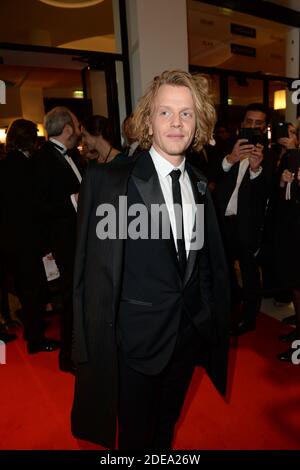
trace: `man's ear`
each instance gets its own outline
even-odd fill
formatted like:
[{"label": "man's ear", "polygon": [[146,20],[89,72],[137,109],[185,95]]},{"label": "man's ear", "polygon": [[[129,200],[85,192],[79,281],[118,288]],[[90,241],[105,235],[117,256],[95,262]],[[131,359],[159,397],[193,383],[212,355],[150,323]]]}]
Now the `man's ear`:
[{"label": "man's ear", "polygon": [[147,123],[149,131],[149,135],[152,136],[153,136],[153,129],[150,115],[147,119]]},{"label": "man's ear", "polygon": [[67,137],[70,137],[73,133],[73,129],[71,125],[70,124],[66,124],[64,128],[65,133]]}]

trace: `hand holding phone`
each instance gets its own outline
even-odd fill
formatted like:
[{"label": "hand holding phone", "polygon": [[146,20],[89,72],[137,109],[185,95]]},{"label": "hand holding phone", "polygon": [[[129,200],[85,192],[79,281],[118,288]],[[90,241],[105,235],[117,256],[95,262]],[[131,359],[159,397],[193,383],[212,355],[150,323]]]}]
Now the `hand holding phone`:
[{"label": "hand holding phone", "polygon": [[231,154],[226,157],[228,163],[233,164],[249,156],[249,155],[252,151],[254,147],[253,145],[248,143],[246,139],[239,139],[235,144],[232,150]]},{"label": "hand holding phone", "polygon": [[250,168],[253,172],[257,172],[259,170],[261,162],[262,162],[263,158],[263,145],[262,145],[258,143],[256,146],[254,146],[252,151],[249,157],[249,164]]}]

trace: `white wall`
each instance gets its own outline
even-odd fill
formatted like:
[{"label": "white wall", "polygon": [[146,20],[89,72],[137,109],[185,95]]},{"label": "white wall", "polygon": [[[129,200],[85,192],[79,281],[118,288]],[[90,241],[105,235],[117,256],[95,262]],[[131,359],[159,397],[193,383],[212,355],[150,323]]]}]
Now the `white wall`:
[{"label": "white wall", "polygon": [[133,107],[153,77],[165,70],[177,68],[188,70],[187,14],[185,0],[126,0],[129,42],[129,49],[131,76]]},{"label": "white wall", "polygon": [[25,87],[25,86],[20,88],[20,92],[22,111],[23,118],[30,120],[36,123],[43,123],[44,112],[43,95],[43,91],[41,88]]}]

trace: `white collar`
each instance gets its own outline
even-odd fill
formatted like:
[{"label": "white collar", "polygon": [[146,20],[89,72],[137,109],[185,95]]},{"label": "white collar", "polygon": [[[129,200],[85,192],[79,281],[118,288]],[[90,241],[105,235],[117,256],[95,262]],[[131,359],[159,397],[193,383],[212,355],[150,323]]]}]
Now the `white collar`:
[{"label": "white collar", "polygon": [[49,141],[53,142],[58,149],[59,151],[60,149],[61,153],[65,154],[67,150],[66,146],[64,144],[52,137],[51,138],[50,136]]},{"label": "white collar", "polygon": [[20,149],[17,149],[19,152],[23,154],[26,158],[30,158],[30,154],[29,151],[24,150]]}]

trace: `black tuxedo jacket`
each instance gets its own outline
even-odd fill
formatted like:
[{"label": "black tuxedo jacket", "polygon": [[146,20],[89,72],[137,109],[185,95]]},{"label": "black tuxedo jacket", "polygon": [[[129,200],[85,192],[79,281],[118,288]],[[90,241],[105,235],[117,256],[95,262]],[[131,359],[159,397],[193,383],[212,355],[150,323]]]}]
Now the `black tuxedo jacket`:
[{"label": "black tuxedo jacket", "polygon": [[[79,192],[80,184],[76,175],[65,158],[54,145],[48,140],[37,153],[36,158],[35,185],[35,210],[36,216],[40,229],[40,237],[43,242],[43,255],[52,252],[58,252],[60,257],[68,258],[73,257],[75,244],[76,232],[76,221],[77,217],[75,209],[71,201],[70,196]],[[81,173],[81,167],[79,162],[73,158],[73,161]]]},{"label": "black tuxedo jacket", "polygon": [[[126,241],[120,238],[99,240],[96,233],[99,220],[97,213],[100,204],[109,203],[116,209],[116,220],[120,221],[119,197],[127,195],[131,202],[142,202],[148,207],[152,204],[164,202],[157,175],[149,153],[144,152],[134,158],[105,165],[93,165],[88,168],[80,193],[78,235],[74,282],[74,359],[78,367],[72,413],[72,431],[76,436],[114,448],[118,392],[117,347],[118,342],[133,367],[149,374],[157,373],[164,367],[173,351],[182,310],[187,312],[200,330],[205,318],[212,318],[215,329],[215,337],[206,349],[204,361],[207,372],[220,391],[225,392],[228,342],[229,293],[227,271],[221,240],[211,199],[208,190],[202,197],[205,209],[205,245],[200,252],[190,252],[185,277],[181,279],[173,240],[144,240]],[[195,170],[187,164],[196,200],[202,198],[196,186],[200,181],[205,188],[204,178]],[[129,273],[129,263],[136,269],[132,277]]]},{"label": "black tuxedo jacket", "polygon": [[8,153],[4,161],[0,161],[0,270],[5,273],[13,275],[16,285],[20,290],[21,299],[23,300],[22,293],[25,288],[29,296],[30,289],[34,289],[34,296],[38,292],[42,283],[47,281],[46,280],[41,258],[41,250],[37,227],[34,214],[34,178],[35,156],[26,157],[22,152],[16,150]]},{"label": "black tuxedo jacket", "polygon": [[1,245],[6,251],[16,254],[30,249],[36,247],[36,228],[34,222],[34,164],[35,160],[34,155],[28,158],[21,152],[16,150],[8,153],[5,159],[0,162],[0,235]]}]

